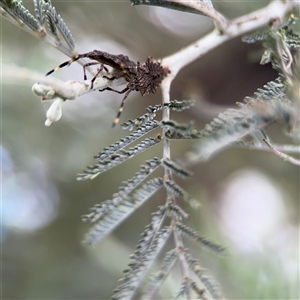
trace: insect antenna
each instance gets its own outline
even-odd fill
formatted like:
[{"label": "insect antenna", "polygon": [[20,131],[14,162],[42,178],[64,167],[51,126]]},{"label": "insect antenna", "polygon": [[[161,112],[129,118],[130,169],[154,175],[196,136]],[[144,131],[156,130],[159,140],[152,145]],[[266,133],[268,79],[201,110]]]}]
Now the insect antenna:
[{"label": "insect antenna", "polygon": [[132,90],[128,90],[125,94],[122,100],[119,110],[115,119],[112,125],[112,127],[115,127],[119,121],[120,119],[121,114],[123,110],[124,104],[126,99]]},{"label": "insect antenna", "polygon": [[47,73],[46,74],[45,76],[47,76],[58,70],[59,70],[59,69],[71,64],[79,59],[83,57],[86,57],[86,54],[78,54],[68,61],[65,62],[61,64],[55,68],[51,70]]}]

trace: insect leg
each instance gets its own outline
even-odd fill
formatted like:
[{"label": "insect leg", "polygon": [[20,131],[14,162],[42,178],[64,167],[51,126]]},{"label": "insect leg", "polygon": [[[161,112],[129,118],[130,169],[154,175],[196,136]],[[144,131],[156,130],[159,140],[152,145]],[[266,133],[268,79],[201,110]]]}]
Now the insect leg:
[{"label": "insect leg", "polygon": [[103,78],[110,80],[118,79],[118,78],[122,77],[126,77],[127,72],[124,70],[121,71],[115,75],[110,77],[106,76],[103,76]]},{"label": "insect leg", "polygon": [[104,75],[103,78],[107,79],[108,80],[112,80],[116,79],[116,76],[113,76],[109,77]]},{"label": "insect leg", "polygon": [[99,62],[89,62],[91,63],[87,63],[83,65],[84,79],[85,80],[87,80],[86,71],[86,67],[93,65],[99,64]]},{"label": "insect leg", "polygon": [[112,125],[112,127],[115,127],[118,122],[119,122],[121,114],[123,110],[124,104],[126,99],[132,90],[128,90],[124,96],[121,103],[119,110],[115,119]]},{"label": "insect leg", "polygon": [[108,70],[102,63],[99,69],[93,78],[92,77],[91,84],[91,89],[93,88],[93,84],[97,77],[103,69],[107,72],[108,72]]},{"label": "insect leg", "polygon": [[80,54],[77,55],[72,58],[72,59],[61,64],[55,68],[49,71],[45,76],[47,76],[58,70],[59,70],[59,69],[71,64],[79,59],[83,57],[87,57],[86,56],[85,54],[80,55]]},{"label": "insect leg", "polygon": [[107,90],[115,92],[119,94],[121,94],[125,93],[128,89],[128,87],[127,87],[120,91],[113,89],[109,87],[106,87],[106,88],[99,90],[101,92]]}]

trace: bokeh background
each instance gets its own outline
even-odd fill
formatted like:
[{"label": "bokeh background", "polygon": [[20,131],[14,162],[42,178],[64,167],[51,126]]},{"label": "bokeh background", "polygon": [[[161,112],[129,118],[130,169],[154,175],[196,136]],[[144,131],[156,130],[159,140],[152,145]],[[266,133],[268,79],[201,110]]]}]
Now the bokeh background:
[{"label": "bokeh background", "polygon": [[[76,174],[93,162],[93,157],[105,147],[128,134],[119,127],[112,129],[111,124],[117,112],[122,96],[114,93],[90,93],[77,100],[65,103],[62,120],[48,127],[44,126],[46,110],[51,103],[44,102],[31,92],[32,84],[1,74],[1,119],[2,203],[1,265],[3,280],[2,299],[108,299],[127,264],[141,233],[150,220],[150,213],[166,200],[164,191],[159,192],[100,244],[93,248],[85,247],[80,243],[89,226],[81,222],[81,217],[95,204],[110,198],[122,181],[131,178],[145,160],[155,156],[162,157],[162,148],[158,146],[88,182],[76,182]],[[206,252],[186,241],[186,245],[221,284],[228,299],[299,299],[299,169],[268,152],[232,148],[223,151],[207,162],[191,166],[194,175],[189,181],[177,181],[202,203],[201,210],[195,211],[179,200],[180,205],[190,214],[189,224],[204,235],[228,247],[231,254],[223,259]],[[146,6],[132,7],[129,1],[51,1],[71,31],[79,53],[99,49],[115,54],[123,53],[135,60],[143,61],[149,56],[162,58],[178,51],[212,30],[212,23],[207,17]],[[257,88],[276,78],[276,74],[269,65],[263,66],[258,64],[262,48],[260,44],[249,45],[242,43],[239,37],[210,52],[181,71],[172,84],[171,99],[196,99],[194,109],[171,115],[179,122],[195,121],[195,125],[199,130],[214,117],[246,96],[254,93]],[[1,18],[1,64],[15,65],[43,74],[69,58]],[[133,92],[127,101],[121,121],[135,118],[143,114],[147,105],[160,103],[161,95],[159,90],[156,95],[141,96]],[[230,19],[265,6],[269,1],[241,1],[235,2],[217,1],[214,6]],[[179,268],[175,269],[157,297],[167,300],[179,290]],[[77,63],[52,75],[63,80],[82,79],[82,69]],[[171,157],[180,158],[194,146],[192,142],[173,141]],[[273,141],[279,143],[292,143],[279,125],[275,124],[267,129]],[[24,4],[33,13],[33,5],[29,0]]]}]

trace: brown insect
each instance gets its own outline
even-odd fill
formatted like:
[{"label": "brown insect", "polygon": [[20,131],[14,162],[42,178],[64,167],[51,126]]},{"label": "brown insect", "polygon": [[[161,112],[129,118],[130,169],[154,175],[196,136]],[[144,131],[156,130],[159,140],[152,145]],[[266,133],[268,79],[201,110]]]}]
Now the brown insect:
[{"label": "brown insect", "polygon": [[88,58],[95,61],[83,65],[84,79],[85,81],[87,79],[86,72],[86,67],[93,65],[100,64],[100,67],[98,71],[91,81],[91,89],[93,88],[93,84],[97,77],[103,69],[108,73],[108,70],[105,65],[112,67],[114,69],[120,71],[109,77],[104,75],[103,78],[110,80],[117,79],[123,77],[128,83],[124,89],[120,91],[107,87],[99,91],[109,90],[121,94],[125,93],[116,117],[113,123],[113,127],[119,122],[120,116],[123,110],[124,103],[129,94],[133,91],[139,91],[142,96],[146,94],[155,93],[158,86],[166,75],[168,71],[161,66],[159,62],[155,62],[152,57],[149,57],[145,63],[135,62],[130,60],[127,56],[121,54],[115,55],[97,50],[94,51],[83,54],[79,54],[75,56],[70,60],[65,62],[50,71],[45,75],[47,76],[61,68],[69,65],[81,58]]},{"label": "brown insect", "polygon": [[126,80],[129,81],[131,75],[135,75],[136,73],[137,64],[129,59],[128,56],[122,55],[123,54],[117,55],[113,55],[103,51],[95,50],[90,52],[76,55],[72,59],[61,64],[55,68],[49,71],[45,76],[49,75],[63,67],[71,65],[74,62],[81,58],[88,58],[95,61],[93,62],[87,63],[83,65],[84,79],[85,80],[87,79],[86,72],[86,67],[93,65],[100,64],[100,68],[96,74],[91,81],[91,89],[93,88],[93,84],[95,80],[100,73],[103,69],[108,72],[108,71],[105,65],[112,67],[113,69],[120,70],[116,75],[107,79],[116,79],[124,76]]}]

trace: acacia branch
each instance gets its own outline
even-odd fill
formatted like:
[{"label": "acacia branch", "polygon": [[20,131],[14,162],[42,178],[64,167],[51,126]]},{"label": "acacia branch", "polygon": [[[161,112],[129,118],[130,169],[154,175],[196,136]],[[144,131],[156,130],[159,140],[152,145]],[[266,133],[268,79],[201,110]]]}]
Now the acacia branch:
[{"label": "acacia branch", "polygon": [[[293,0],[285,3],[278,1],[274,1],[264,8],[256,11],[252,13],[228,22],[225,19],[223,23],[228,25],[225,30],[224,34],[220,34],[219,30],[216,29],[196,42],[176,53],[163,59],[162,61],[162,65],[170,70],[170,72],[166,78],[162,82],[161,86],[163,93],[163,99],[164,103],[170,102],[169,95],[171,83],[181,68],[192,62],[214,48],[231,39],[246,32],[257,28],[267,24],[272,19],[280,19],[290,10],[298,5],[299,7],[299,2]],[[65,100],[68,99],[76,99],[81,95],[91,91],[88,88],[90,81],[70,81],[63,84],[57,84],[51,85],[53,89],[46,91],[48,95],[41,95],[45,99],[50,99],[49,95],[54,96],[51,98],[59,97]],[[95,80],[94,89],[102,88],[113,85],[118,85],[126,82],[122,78],[110,82],[100,77]],[[163,118],[164,122],[169,120],[169,114],[168,109],[164,109]],[[170,148],[166,140],[164,149]],[[166,158],[170,156],[165,149]],[[43,86],[42,89],[42,93],[46,90]],[[37,87],[35,84],[34,88],[35,92]],[[207,7],[213,8],[206,4]],[[215,17],[216,21],[219,18]]]},{"label": "acacia branch", "polygon": [[189,46],[172,55],[167,57],[162,60],[162,65],[168,67],[172,73],[168,75],[174,78],[181,69],[223,43],[233,38],[244,34],[250,31],[269,24],[271,20],[278,19],[282,19],[286,13],[297,7],[300,7],[300,2],[296,0],[292,0],[290,1],[274,1],[264,8],[230,21],[229,22],[227,27],[223,34],[220,34],[219,30],[216,29]]},{"label": "acacia branch", "polygon": [[[184,278],[190,278],[189,271],[189,267],[182,250],[184,249],[181,233],[173,226],[173,233],[175,245],[178,252],[179,262],[181,269],[183,279]],[[163,103],[170,103],[170,93],[169,93],[171,82],[171,78],[167,77],[162,85],[162,89]],[[164,138],[163,145],[163,158],[169,160],[171,159],[170,145],[170,141],[168,138]],[[163,121],[167,121],[170,120],[170,111],[168,107],[163,108]],[[172,180],[172,173],[169,169],[165,168],[164,180]],[[167,189],[168,198],[167,196],[167,201],[171,201],[175,206],[175,200],[174,195],[170,195],[169,191]],[[191,300],[191,289],[188,285],[186,292],[186,296],[187,300]],[[165,136],[168,129],[165,125],[163,128],[163,136]]]},{"label": "acacia branch", "polygon": [[270,149],[273,153],[281,158],[285,161],[287,161],[295,165],[296,165],[300,166],[300,160],[296,159],[281,152],[275,149],[267,139],[263,139],[263,141]]},{"label": "acacia branch", "polygon": [[[269,146],[267,144],[248,142],[245,142],[241,143],[236,143],[232,144],[232,147],[243,148],[250,150],[256,150],[269,151],[271,150]],[[275,150],[280,151],[282,151],[292,153],[300,153],[300,146],[298,145],[293,145],[283,144],[285,145],[277,144],[272,144],[272,146]]]}]

